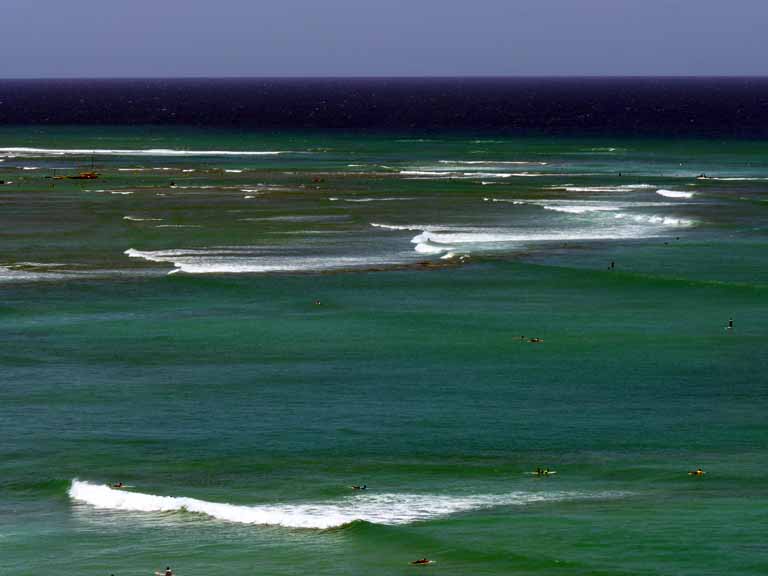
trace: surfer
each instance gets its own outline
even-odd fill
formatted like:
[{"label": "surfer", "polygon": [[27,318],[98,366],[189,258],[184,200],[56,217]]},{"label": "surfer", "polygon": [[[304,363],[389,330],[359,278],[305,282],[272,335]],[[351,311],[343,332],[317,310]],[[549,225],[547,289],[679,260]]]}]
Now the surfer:
[{"label": "surfer", "polygon": [[532,337],[534,338],[530,338],[529,341],[531,343],[542,343],[544,340],[542,338],[536,337]]},{"label": "surfer", "polygon": [[702,476],[706,473],[701,469],[703,468],[698,468],[694,471],[690,471],[689,470],[688,475],[695,476]]},{"label": "surfer", "polygon": [[425,557],[411,562],[411,564],[418,565],[430,564],[432,561],[429,560]]},{"label": "surfer", "polygon": [[125,487],[124,483],[120,482],[117,483],[112,485],[113,488],[119,488],[117,489],[123,488]]},{"label": "surfer", "polygon": [[732,330],[734,327],[733,320],[731,317],[728,322],[728,324],[726,328],[728,330]]},{"label": "surfer", "polygon": [[367,489],[367,485],[365,484],[363,485],[353,485],[352,488],[354,490],[365,490]]}]

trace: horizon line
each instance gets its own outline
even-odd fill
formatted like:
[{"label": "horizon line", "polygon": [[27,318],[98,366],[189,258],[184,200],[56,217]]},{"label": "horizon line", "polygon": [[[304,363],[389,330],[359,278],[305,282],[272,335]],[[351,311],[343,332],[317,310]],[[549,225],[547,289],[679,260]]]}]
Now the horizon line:
[{"label": "horizon line", "polygon": [[128,81],[175,80],[179,81],[196,80],[302,80],[306,81],[315,80],[481,80],[751,80],[759,80],[768,79],[768,75],[728,75],[724,74],[702,75],[651,74],[621,75],[611,75],[589,74],[580,75],[562,74],[551,75],[385,75],[274,75],[198,76],[194,75],[170,76],[57,76],[35,77],[14,77],[0,78],[0,82],[33,81]]}]

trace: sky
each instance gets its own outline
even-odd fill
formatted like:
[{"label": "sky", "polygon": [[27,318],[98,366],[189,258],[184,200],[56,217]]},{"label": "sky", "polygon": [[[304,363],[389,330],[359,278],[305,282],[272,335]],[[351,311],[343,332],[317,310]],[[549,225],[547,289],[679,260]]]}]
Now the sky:
[{"label": "sky", "polygon": [[768,75],[768,0],[381,0],[0,0],[0,78],[98,77],[357,76],[489,76]]}]

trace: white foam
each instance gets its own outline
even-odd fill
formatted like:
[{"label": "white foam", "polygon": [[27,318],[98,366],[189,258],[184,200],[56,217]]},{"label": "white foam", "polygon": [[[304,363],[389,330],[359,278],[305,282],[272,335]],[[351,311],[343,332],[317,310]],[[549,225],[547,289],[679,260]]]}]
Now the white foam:
[{"label": "white foam", "polygon": [[[253,156],[276,155],[290,153],[290,151],[269,151],[215,150],[192,150],[170,149],[59,149],[24,147],[11,147],[7,148],[0,148],[0,153],[5,153],[28,157],[82,155],[131,156],[165,156],[169,157],[180,156]],[[140,169],[121,169],[126,171]]]},{"label": "white foam", "polygon": [[547,162],[531,161],[506,161],[484,160],[459,161],[457,160],[439,160],[438,162],[442,164],[463,166],[464,165],[492,166],[499,165],[538,165],[543,166],[548,164]]},{"label": "white foam", "polygon": [[615,206],[598,206],[594,205],[590,206],[584,205],[555,205],[543,204],[542,206],[545,210],[549,210],[566,213],[577,214],[583,214],[591,212],[613,211],[617,211],[619,208]]},{"label": "white foam", "polygon": [[654,186],[647,184],[632,184],[628,185],[606,186],[552,186],[548,189],[563,190],[570,192],[622,192],[642,189],[653,188]]},{"label": "white foam", "polygon": [[662,196],[672,198],[691,198],[694,196],[694,192],[676,191],[670,190],[660,189],[655,192]]},{"label": "white foam", "polygon": [[404,263],[402,259],[394,259],[390,257],[333,255],[316,256],[299,254],[288,251],[284,253],[270,253],[256,247],[243,247],[239,248],[144,251],[130,249],[123,252],[130,257],[139,258],[154,262],[172,264],[178,271],[190,274],[230,274],[284,272],[313,272],[333,270],[355,269]]},{"label": "white foam", "polygon": [[430,237],[428,232],[423,233],[418,235],[411,240],[412,243],[416,244],[415,251],[422,254],[430,254],[434,255],[439,254],[452,253],[455,249],[453,246],[436,244],[436,243],[430,241]]},{"label": "white foam", "polygon": [[493,202],[510,203],[516,205],[520,205],[528,203],[527,201],[521,200],[504,199],[488,197],[484,197],[482,201],[489,202]]},{"label": "white foam", "polygon": [[128,216],[123,216],[123,220],[139,222],[148,221],[161,221],[164,219],[160,218],[143,218]]},{"label": "white foam", "polygon": [[241,173],[244,171],[240,169],[225,169],[224,172],[227,173]]},{"label": "white foam", "polygon": [[195,225],[173,224],[165,224],[163,225],[158,225],[154,227],[159,228],[202,228],[202,226],[200,225]]},{"label": "white foam", "polygon": [[305,503],[265,504],[253,506],[211,502],[194,498],[156,495],[113,489],[108,486],[73,480],[68,493],[71,499],[104,510],[147,512],[181,512],[194,513],[232,523],[308,529],[325,529],[342,526],[355,521],[363,521],[384,525],[401,525],[449,516],[454,514],[503,506],[522,506],[535,503],[569,500],[622,497],[622,493],[589,493],[558,491],[542,492],[528,492],[518,491],[500,494],[462,495],[379,493],[356,494],[333,500]]},{"label": "white foam", "polygon": [[373,197],[357,198],[349,198],[329,197],[328,199],[331,201],[341,201],[355,203],[359,203],[393,201],[405,201],[416,200],[416,198],[408,197],[383,197],[377,198]]},{"label": "white foam", "polygon": [[369,223],[373,227],[391,230],[410,231],[420,231],[437,229],[441,228],[439,226],[425,225],[394,225],[378,223]]},{"label": "white foam", "polygon": [[402,170],[398,173],[402,175],[413,176],[428,176],[447,177],[451,177],[454,175],[450,172],[442,171],[433,171],[411,170]]},{"label": "white foam", "polygon": [[[437,247],[444,247],[446,251],[460,250],[465,253],[475,250],[494,250],[515,248],[532,243],[552,242],[629,239],[655,236],[663,227],[692,226],[694,221],[667,216],[630,214],[617,212],[613,215],[618,219],[627,218],[632,224],[590,226],[577,228],[565,227],[540,230],[505,228],[479,227],[445,227],[434,230],[424,230],[410,240],[417,245],[417,250],[426,252]],[[433,248],[423,248],[424,243]]]},{"label": "white foam", "polygon": [[712,177],[709,176],[705,177],[700,177],[696,179],[703,180],[731,181],[767,181],[768,179],[767,177]]},{"label": "white foam", "polygon": [[624,213],[618,213],[613,216],[619,219],[625,218],[641,224],[650,224],[662,226],[667,226],[676,227],[674,226],[687,227],[692,226],[696,223],[692,220],[681,218],[677,218],[669,216],[655,215],[644,215]]},{"label": "white foam", "polygon": [[24,166],[22,169],[26,171],[30,171],[39,170],[39,167],[29,166]]},{"label": "white foam", "polygon": [[[400,175],[426,179],[442,178],[447,179],[474,179],[479,178],[506,179],[516,177],[532,178],[541,177],[563,177],[584,176],[593,175],[588,173],[577,174],[565,173],[556,173],[534,172],[525,171],[523,172],[493,172],[475,171],[471,172],[450,170],[447,168],[440,170],[400,170]],[[467,170],[464,166],[461,170]]]}]

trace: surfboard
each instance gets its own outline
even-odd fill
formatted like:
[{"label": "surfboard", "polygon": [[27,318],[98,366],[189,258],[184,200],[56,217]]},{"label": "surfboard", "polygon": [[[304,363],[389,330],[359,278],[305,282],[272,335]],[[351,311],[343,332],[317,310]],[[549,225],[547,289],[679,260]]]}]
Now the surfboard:
[{"label": "surfboard", "polygon": [[427,565],[436,563],[436,561],[432,560],[428,560],[430,561],[425,562],[413,561],[409,563],[412,565]]}]

